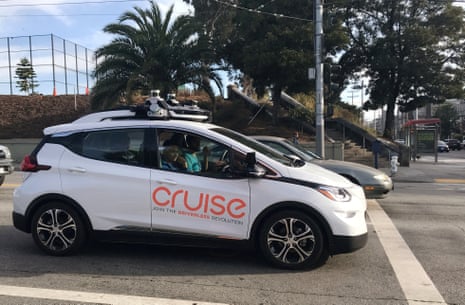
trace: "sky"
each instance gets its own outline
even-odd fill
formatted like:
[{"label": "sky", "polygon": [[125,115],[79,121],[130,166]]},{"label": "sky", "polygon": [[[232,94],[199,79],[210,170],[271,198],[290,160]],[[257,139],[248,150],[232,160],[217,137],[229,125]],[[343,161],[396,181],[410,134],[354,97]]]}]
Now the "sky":
[{"label": "sky", "polygon": [[[116,23],[123,12],[132,11],[134,7],[148,8],[149,4],[147,0],[35,0],[0,0],[0,37],[11,37],[37,35],[53,34],[87,48],[94,50],[109,42],[113,37],[104,33],[102,28],[111,23]],[[188,14],[191,8],[181,0],[158,0],[156,2],[164,15],[171,5],[174,5],[176,14]]]},{"label": "sky", "polygon": [[[14,78],[7,73],[6,41],[4,37],[24,37],[22,44],[26,42],[28,36],[54,35],[93,51],[111,41],[114,36],[103,33],[103,28],[108,24],[118,22],[118,18],[125,12],[130,11],[135,7],[147,8],[149,4],[148,0],[0,0],[0,94],[8,93],[10,89],[9,80]],[[181,0],[155,0],[164,15],[171,5],[174,5],[175,15],[190,14],[194,9]],[[348,103],[359,106],[362,102],[362,97],[359,90],[348,90],[340,97]],[[10,65],[14,66],[19,62],[19,58],[29,55],[19,52],[13,54]],[[36,67],[37,74],[50,80],[46,71],[40,71],[41,67]],[[44,84],[37,89],[48,94],[50,90]],[[43,55],[44,58],[50,58],[50,54],[42,54],[38,51],[33,55],[38,56]],[[464,0],[456,5],[465,5]],[[82,80],[77,87],[84,85]],[[36,58],[35,64],[40,63]],[[16,94],[18,89],[13,88]],[[369,97],[365,95],[364,100]]]},{"label": "sky", "polygon": [[[95,61],[92,57],[93,51],[109,43],[115,36],[103,32],[103,28],[109,24],[118,22],[118,18],[124,13],[129,11],[134,12],[134,7],[147,8],[151,5],[148,0],[0,0],[0,94],[24,94],[16,83],[16,67],[22,58],[32,58],[31,62],[36,73],[37,86],[35,92],[47,95],[52,94],[82,94],[89,91],[95,81],[89,75],[95,67]],[[170,7],[174,4],[174,17],[192,13],[194,9],[181,0],[155,0],[164,17]],[[53,54],[50,38],[53,33]],[[74,52],[75,44],[78,45],[78,51]],[[89,64],[89,58],[94,62]],[[29,49],[33,50],[31,55]]]}]

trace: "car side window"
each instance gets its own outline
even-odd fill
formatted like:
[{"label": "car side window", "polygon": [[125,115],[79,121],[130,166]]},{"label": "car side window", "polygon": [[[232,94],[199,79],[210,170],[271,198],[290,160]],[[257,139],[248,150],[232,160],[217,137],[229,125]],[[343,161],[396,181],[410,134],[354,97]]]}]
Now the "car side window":
[{"label": "car side window", "polygon": [[[164,129],[158,131],[159,147],[158,151],[160,163],[157,167],[163,170],[175,171],[203,176],[221,178],[232,178],[232,167],[231,148],[208,138],[198,135],[186,132]],[[234,153],[234,156],[239,155],[239,153]]]},{"label": "car side window", "polygon": [[86,133],[82,139],[82,149],[81,154],[86,157],[98,160],[131,165],[142,165],[144,161],[143,158],[143,149],[144,129],[118,129],[116,130],[94,131]]}]

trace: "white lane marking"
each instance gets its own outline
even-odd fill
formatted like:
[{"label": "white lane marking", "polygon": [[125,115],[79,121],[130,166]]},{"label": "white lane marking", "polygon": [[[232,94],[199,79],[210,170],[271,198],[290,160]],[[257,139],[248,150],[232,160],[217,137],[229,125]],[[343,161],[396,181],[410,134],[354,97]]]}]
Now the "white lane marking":
[{"label": "white lane marking", "polygon": [[92,303],[118,305],[189,305],[228,305],[221,303],[199,302],[195,301],[148,297],[113,294],[97,293],[74,291],[64,290],[46,289],[14,286],[4,285],[0,285],[0,295],[16,297],[20,297],[38,299],[43,299]]},{"label": "white lane marking", "polygon": [[18,183],[4,183],[2,186],[2,188],[16,188],[20,186],[22,184]]},{"label": "white lane marking", "polygon": [[425,271],[408,246],[390,219],[381,207],[376,200],[368,200],[368,214],[375,229],[379,239],[392,266],[409,305],[414,305],[425,304],[426,301],[428,305],[447,305],[447,304]]}]

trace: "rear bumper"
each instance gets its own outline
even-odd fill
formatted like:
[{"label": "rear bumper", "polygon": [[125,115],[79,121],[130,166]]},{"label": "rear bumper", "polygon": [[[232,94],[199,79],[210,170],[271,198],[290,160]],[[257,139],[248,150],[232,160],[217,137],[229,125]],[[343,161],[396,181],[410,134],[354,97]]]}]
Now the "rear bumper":
[{"label": "rear bumper", "polygon": [[368,233],[357,236],[333,236],[332,241],[330,247],[330,253],[333,255],[353,252],[358,250],[362,248],[367,244],[368,238]]}]

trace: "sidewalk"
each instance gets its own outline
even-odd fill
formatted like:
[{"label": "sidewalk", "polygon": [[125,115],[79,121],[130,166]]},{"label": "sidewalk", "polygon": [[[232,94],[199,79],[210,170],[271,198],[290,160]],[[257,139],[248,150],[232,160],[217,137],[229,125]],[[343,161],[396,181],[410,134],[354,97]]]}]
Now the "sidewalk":
[{"label": "sidewalk", "polygon": [[[410,161],[410,167],[398,167],[397,173],[391,177],[394,182],[403,182],[426,183],[436,182],[442,179],[449,179],[453,182],[461,183],[465,183],[465,158],[446,158],[442,157],[437,160],[439,161],[435,163],[434,156],[423,156],[423,157],[414,162]],[[389,175],[391,175],[391,168],[381,168],[379,169]]]}]

